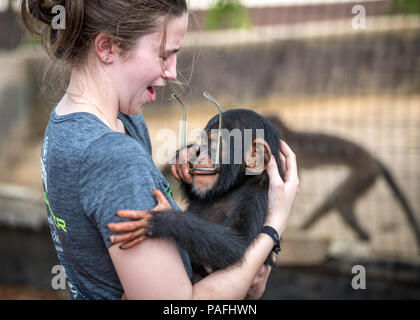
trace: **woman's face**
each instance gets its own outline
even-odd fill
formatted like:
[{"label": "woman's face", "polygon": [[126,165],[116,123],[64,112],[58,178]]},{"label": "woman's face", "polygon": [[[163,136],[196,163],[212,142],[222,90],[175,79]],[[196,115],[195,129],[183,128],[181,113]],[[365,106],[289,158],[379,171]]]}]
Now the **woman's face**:
[{"label": "woman's face", "polygon": [[182,47],[187,30],[188,24],[188,15],[186,14],[181,17],[171,19],[167,25],[166,34],[166,41],[162,57],[162,43],[163,31],[155,32],[140,38],[137,42],[136,47],[129,52],[129,56],[125,61],[120,55],[116,58],[110,69],[111,74],[117,90],[119,101],[119,111],[125,114],[131,114],[136,115],[141,112],[145,104],[155,101],[156,97],[155,88],[165,86],[167,80],[171,80],[176,79],[177,73],[176,69],[177,61],[177,53]]}]

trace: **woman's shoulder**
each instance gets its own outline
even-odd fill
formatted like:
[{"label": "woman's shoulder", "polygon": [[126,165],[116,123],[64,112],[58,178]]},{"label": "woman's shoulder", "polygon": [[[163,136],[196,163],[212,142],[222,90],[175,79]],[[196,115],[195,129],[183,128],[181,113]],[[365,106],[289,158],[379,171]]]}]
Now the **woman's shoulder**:
[{"label": "woman's shoulder", "polygon": [[94,161],[114,161],[123,162],[134,161],[139,162],[143,159],[146,160],[148,154],[144,147],[131,137],[125,134],[114,132],[107,132],[90,142],[84,153],[83,160],[90,159]]},{"label": "woman's shoulder", "polygon": [[122,133],[110,130],[109,128],[93,115],[86,113],[81,113],[59,118],[57,122],[54,117],[50,118],[44,137],[44,146],[48,140],[48,148],[51,156],[55,155],[64,161],[77,160],[86,161],[99,163],[103,161],[116,161],[121,162],[124,157],[129,160],[133,158],[142,159],[146,160],[148,156],[148,150],[134,138]]}]

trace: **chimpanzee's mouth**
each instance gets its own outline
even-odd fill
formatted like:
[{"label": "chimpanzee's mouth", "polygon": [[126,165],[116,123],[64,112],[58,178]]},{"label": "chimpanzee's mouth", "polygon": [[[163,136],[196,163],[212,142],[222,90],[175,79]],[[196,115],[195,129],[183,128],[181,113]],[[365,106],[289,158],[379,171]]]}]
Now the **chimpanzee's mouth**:
[{"label": "chimpanzee's mouth", "polygon": [[214,175],[219,173],[217,172],[219,171],[215,170],[215,166],[211,164],[199,164],[201,165],[196,165],[190,168],[190,169],[189,173],[193,175]]}]

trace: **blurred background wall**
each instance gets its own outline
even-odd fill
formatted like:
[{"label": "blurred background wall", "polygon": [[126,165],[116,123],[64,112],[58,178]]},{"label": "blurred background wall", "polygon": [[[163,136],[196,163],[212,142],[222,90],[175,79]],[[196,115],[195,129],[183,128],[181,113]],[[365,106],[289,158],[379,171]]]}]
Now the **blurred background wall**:
[{"label": "blurred background wall", "polygon": [[[163,128],[177,130],[182,111],[169,99],[173,89],[181,94],[188,107],[188,130],[202,128],[215,113],[214,107],[201,97],[204,90],[211,92],[225,109],[247,107],[260,113],[279,117],[293,130],[312,134],[324,133],[356,143],[382,162],[392,173],[415,214],[415,219],[420,220],[420,60],[420,4],[418,0],[383,0],[359,1],[345,0],[197,1],[191,0],[190,30],[185,47],[179,55],[179,77],[184,86],[171,85],[158,93],[158,102],[145,108],[144,115],[149,126],[155,157],[160,144],[156,134]],[[320,162],[315,168],[302,168],[300,172],[301,186],[278,259],[278,266],[273,270],[264,299],[298,298],[343,298],[354,299],[385,298],[420,298],[420,269],[419,250],[412,224],[407,219],[385,180],[381,178],[356,201],[354,209],[358,220],[370,237],[369,241],[359,239],[354,231],[346,225],[336,210],[332,210],[306,231],[301,226],[312,212],[351,173],[345,160],[335,165]],[[52,266],[58,263],[48,229],[41,194],[42,188],[39,165],[41,140],[50,111],[61,95],[52,89],[43,96],[40,88],[47,60],[35,39],[30,39],[21,32],[12,6],[3,1],[0,7],[0,99],[0,298],[67,298],[66,292],[51,290]],[[353,290],[351,268],[356,265],[365,266],[368,280],[366,290]],[[175,183],[171,180],[177,201],[182,204]],[[47,77],[54,85],[54,73]],[[322,148],[330,150],[327,142]]]}]

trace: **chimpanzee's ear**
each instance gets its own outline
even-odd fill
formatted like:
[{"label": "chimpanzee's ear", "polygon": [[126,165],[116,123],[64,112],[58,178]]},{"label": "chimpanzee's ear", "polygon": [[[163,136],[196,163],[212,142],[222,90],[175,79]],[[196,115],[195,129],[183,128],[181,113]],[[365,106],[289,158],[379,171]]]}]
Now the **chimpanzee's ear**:
[{"label": "chimpanzee's ear", "polygon": [[262,173],[266,168],[270,160],[272,155],[271,150],[268,144],[265,140],[260,138],[255,138],[252,143],[249,150],[245,153],[245,157],[246,175],[258,175]]}]

